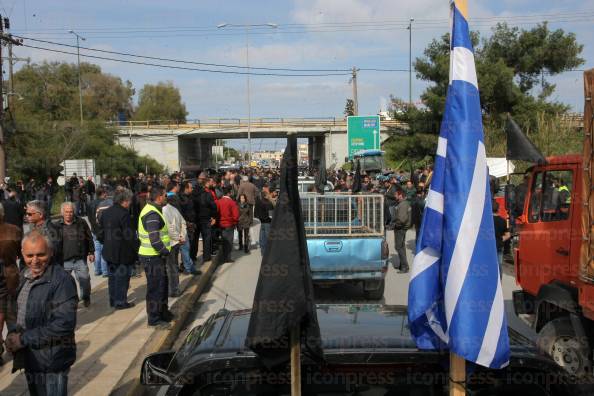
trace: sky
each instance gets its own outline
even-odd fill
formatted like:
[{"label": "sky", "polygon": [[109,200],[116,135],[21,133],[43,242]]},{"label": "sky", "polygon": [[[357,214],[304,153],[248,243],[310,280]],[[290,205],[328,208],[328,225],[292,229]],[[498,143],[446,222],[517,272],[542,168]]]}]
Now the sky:
[{"label": "sky", "polygon": [[[83,60],[99,64],[105,72],[130,80],[138,92],[144,84],[170,80],[179,88],[191,119],[224,118],[247,118],[247,75],[211,73],[201,71],[156,68],[148,66],[85,58],[83,54],[89,54],[184,67],[244,72],[246,64],[246,42],[249,42],[249,60],[253,73],[300,74],[340,74],[321,76],[270,76],[254,75],[250,77],[251,118],[308,117],[341,117],[347,100],[352,94],[348,69],[397,69],[389,72],[362,70],[358,73],[359,114],[377,114],[391,95],[408,100],[409,92],[409,19],[413,17],[411,50],[413,58],[420,56],[429,42],[448,31],[449,0],[248,0],[171,0],[167,2],[151,0],[88,1],[74,0],[0,0],[0,13],[10,16],[12,34],[70,45],[76,45],[75,36],[67,32],[72,29],[86,39],[81,45],[91,48],[186,61],[232,65],[235,69],[125,57],[82,50]],[[523,0],[477,1],[469,0],[470,27],[487,36],[493,24],[502,21],[527,29],[544,20],[551,20],[550,26],[575,33],[578,41],[584,45],[583,57],[586,61],[582,69],[594,67],[594,45],[588,39],[594,36],[594,0]],[[568,72],[550,79],[558,86],[553,98],[571,105],[573,110],[581,113],[583,106],[582,72]],[[15,48],[15,56],[37,62],[54,60],[76,62],[76,56],[23,47]],[[418,80],[413,72],[413,100],[417,102],[427,83]],[[76,53],[76,49],[25,40],[26,44]],[[296,72],[255,69],[267,68],[339,70],[335,72]],[[246,38],[246,24],[252,25]]]}]

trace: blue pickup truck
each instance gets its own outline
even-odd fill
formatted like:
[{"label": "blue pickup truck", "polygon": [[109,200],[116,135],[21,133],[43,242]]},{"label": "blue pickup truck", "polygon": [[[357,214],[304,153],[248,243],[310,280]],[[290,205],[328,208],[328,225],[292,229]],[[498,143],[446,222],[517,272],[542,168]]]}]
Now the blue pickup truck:
[{"label": "blue pickup truck", "polygon": [[323,195],[314,193],[302,193],[300,196],[312,275],[315,284],[326,286],[341,283],[362,284],[365,298],[377,300],[384,296],[385,278],[388,266],[388,250],[384,230],[384,209],[383,196],[378,194],[361,195],[355,194],[327,193]]}]

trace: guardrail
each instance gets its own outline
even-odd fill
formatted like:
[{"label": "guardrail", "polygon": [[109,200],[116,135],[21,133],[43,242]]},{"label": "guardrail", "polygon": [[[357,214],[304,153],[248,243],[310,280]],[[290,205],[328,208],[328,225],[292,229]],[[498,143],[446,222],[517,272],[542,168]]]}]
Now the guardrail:
[{"label": "guardrail", "polygon": [[[199,119],[192,119],[188,120],[184,123],[174,120],[157,120],[135,121],[113,121],[107,122],[107,126],[113,126],[123,129],[220,129],[247,128],[249,124],[251,128],[296,127],[310,127],[314,126],[329,127],[346,127],[346,119],[342,117],[302,118],[265,118],[254,118],[250,120],[239,118]],[[408,128],[407,123],[394,120],[382,120],[381,125],[389,127],[395,127]]]}]

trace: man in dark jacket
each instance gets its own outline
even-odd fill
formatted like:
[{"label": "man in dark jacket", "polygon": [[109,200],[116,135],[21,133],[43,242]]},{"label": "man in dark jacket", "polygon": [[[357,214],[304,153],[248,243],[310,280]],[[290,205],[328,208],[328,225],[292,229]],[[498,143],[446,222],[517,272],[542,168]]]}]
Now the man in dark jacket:
[{"label": "man in dark jacket", "polygon": [[74,272],[74,275],[80,286],[81,294],[81,299],[85,307],[90,306],[91,283],[87,261],[94,262],[94,244],[90,230],[85,220],[75,216],[75,205],[71,202],[64,202],[61,207],[62,219],[58,224],[61,229],[63,239],[62,252],[64,269],[68,272]]},{"label": "man in dark jacket", "polygon": [[103,187],[99,187],[96,191],[97,198],[90,203],[88,210],[88,218],[93,237],[95,252],[94,272],[96,276],[108,277],[108,269],[107,264],[102,257],[102,250],[103,246],[101,242],[97,237],[100,232],[99,225],[99,220],[106,209],[110,207],[113,203],[112,199],[108,199],[107,192]]},{"label": "man in dark jacket", "polygon": [[179,195],[180,211],[186,223],[187,229],[187,238],[180,249],[182,260],[182,265],[179,269],[183,269],[186,273],[192,273],[197,274],[198,272],[195,268],[191,253],[192,247],[197,246],[196,233],[196,213],[192,196],[193,187],[190,181],[184,181],[182,184],[181,191]]},{"label": "man in dark jacket", "polygon": [[76,285],[72,277],[59,265],[53,264],[51,258],[51,242],[46,236],[35,229],[22,240],[22,251],[26,268],[22,273],[17,300],[17,324],[15,328],[10,329],[6,341],[6,347],[14,356],[13,371],[24,368],[30,395],[67,396],[68,370],[76,360],[76,346],[75,341],[76,313],[78,301]]},{"label": "man in dark jacket", "polygon": [[406,197],[406,193],[401,189],[397,189],[395,196],[397,204],[398,205],[390,207],[390,213],[394,231],[395,243],[395,249],[399,257],[399,265],[394,267],[402,273],[406,273],[409,271],[409,267],[406,254],[406,231],[411,227],[411,206]]},{"label": "man in dark jacket", "polygon": [[25,212],[25,218],[28,224],[24,231],[26,233],[32,230],[37,230],[47,235],[52,244],[51,248],[53,260],[60,265],[63,265],[63,245],[62,228],[50,221],[44,202],[37,200],[27,202]]},{"label": "man in dark jacket", "polygon": [[206,183],[206,177],[202,178],[203,174],[201,174],[199,178],[199,183],[193,193],[194,201],[197,215],[196,224],[196,240],[197,242],[202,235],[203,247],[203,263],[211,260],[212,250],[212,226],[215,224],[217,215],[217,206],[210,192],[206,191],[204,185],[201,183]]},{"label": "man in dark jacket", "polygon": [[113,198],[114,204],[103,212],[99,222],[99,231],[98,238],[103,244],[102,254],[107,263],[109,274],[108,285],[110,306],[118,310],[130,308],[135,304],[127,301],[127,295],[132,267],[136,260],[137,243],[136,232],[132,225],[129,209],[133,195],[130,190],[123,188],[117,190]]}]

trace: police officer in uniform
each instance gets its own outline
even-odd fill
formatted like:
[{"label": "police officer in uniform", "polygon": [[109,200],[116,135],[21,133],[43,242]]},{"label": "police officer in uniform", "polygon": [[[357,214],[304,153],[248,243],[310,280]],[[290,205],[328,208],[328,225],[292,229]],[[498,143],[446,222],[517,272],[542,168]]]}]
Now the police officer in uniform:
[{"label": "police officer in uniform", "polygon": [[138,253],[140,262],[144,265],[147,281],[146,306],[148,318],[148,325],[163,328],[167,328],[174,315],[168,310],[168,282],[166,268],[166,260],[171,250],[170,239],[168,232],[168,225],[162,212],[162,208],[166,203],[166,192],[162,187],[156,186],[151,189],[149,200],[139,215],[138,226],[138,234],[140,245]]}]

